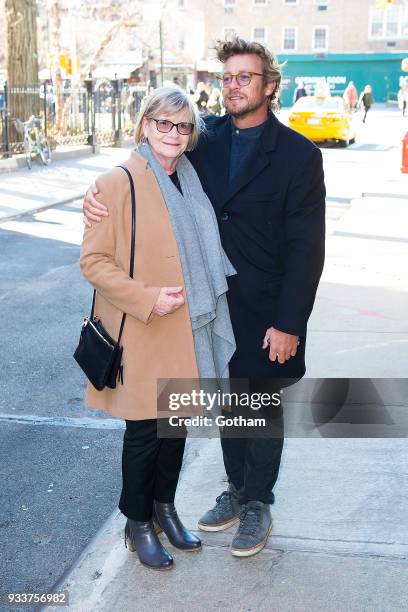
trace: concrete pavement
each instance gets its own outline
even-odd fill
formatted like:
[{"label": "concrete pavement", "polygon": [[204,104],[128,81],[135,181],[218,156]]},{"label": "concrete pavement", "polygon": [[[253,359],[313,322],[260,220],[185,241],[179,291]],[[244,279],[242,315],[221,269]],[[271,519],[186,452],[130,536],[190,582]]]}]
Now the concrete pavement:
[{"label": "concrete pavement", "polygon": [[307,360],[309,377],[406,377],[408,373],[407,359],[402,356],[408,355],[408,283],[406,269],[408,258],[408,198],[376,198],[355,198],[340,219],[328,222],[328,237],[326,243],[326,261],[315,304],[308,326]]},{"label": "concrete pavement", "polygon": [[26,213],[31,213],[74,200],[83,196],[86,190],[99,174],[124,161],[128,158],[131,147],[124,148],[103,148],[99,154],[82,156],[53,162],[50,166],[33,166],[32,170],[24,169],[6,174],[0,174],[0,220],[16,217]]},{"label": "concrete pavement", "polygon": [[[82,157],[90,156],[94,154],[93,147],[89,145],[82,145],[72,146],[58,145],[55,150],[52,151],[52,162],[67,160],[65,159],[74,159]],[[11,172],[27,169],[25,154],[18,154],[8,158],[0,158],[0,174],[10,173]],[[33,161],[35,165],[41,165],[41,162],[37,156]],[[99,152],[99,146],[95,148],[95,152]]]},{"label": "concrete pavement", "polygon": [[[156,610],[242,610],[335,612],[346,609],[352,611],[389,612],[404,609],[403,602],[408,601],[408,528],[406,519],[408,450],[405,440],[345,440],[337,439],[299,440],[289,439],[285,444],[280,475],[276,488],[276,502],[272,509],[274,524],[273,533],[264,552],[249,559],[236,559],[227,551],[235,528],[215,534],[198,532],[204,543],[203,552],[183,553],[168,545],[175,559],[175,568],[169,573],[156,573],[141,566],[136,557],[124,548],[123,535],[124,519],[117,510],[85,551],[76,566],[58,585],[58,589],[69,589],[70,610],[85,612],[90,610],[127,612]],[[225,486],[219,440],[195,441],[196,453],[184,473],[177,493],[177,504],[186,525],[194,531],[200,514],[213,504],[215,497]]]}]

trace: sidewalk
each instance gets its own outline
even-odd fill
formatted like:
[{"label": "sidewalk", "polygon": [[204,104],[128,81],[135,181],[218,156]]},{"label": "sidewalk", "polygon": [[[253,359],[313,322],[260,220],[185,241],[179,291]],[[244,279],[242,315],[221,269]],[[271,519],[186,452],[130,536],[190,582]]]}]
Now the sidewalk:
[{"label": "sidewalk", "polygon": [[338,221],[328,221],[325,266],[318,290],[315,305],[309,322],[306,361],[308,365],[307,377],[357,377],[378,378],[408,377],[408,362],[404,356],[408,354],[407,262],[408,258],[408,198],[372,198],[366,197],[353,200],[347,210]]},{"label": "sidewalk", "polygon": [[126,160],[130,155],[131,146],[123,148],[103,148],[99,154],[82,156],[53,162],[48,166],[33,165],[32,170],[24,169],[6,174],[0,174],[0,222],[27,213],[31,213],[74,200],[83,197],[87,188],[95,179],[97,175]]},{"label": "sidewalk", "polygon": [[84,551],[79,561],[57,586],[58,590],[68,589],[71,611],[126,612],[223,610],[238,611],[256,610],[283,612],[386,612],[392,612],[403,609],[408,596],[408,527],[406,523],[408,450],[405,440],[344,440],[338,439],[286,440],[272,514],[274,522],[273,534],[263,552],[249,559],[233,558],[228,549],[235,528],[212,534],[197,531],[197,520],[225,487],[219,440],[190,440],[187,469],[183,473],[177,496],[177,505],[184,523],[202,538],[204,546],[202,552],[186,553],[176,550],[161,536],[175,558],[175,568],[168,573],[149,571],[139,563],[136,555],[125,549],[123,538],[124,518],[117,510]]},{"label": "sidewalk", "polygon": [[[74,159],[93,155],[92,146],[88,145],[66,146],[58,145],[56,149],[52,151],[52,162],[67,160],[65,159]],[[0,158],[0,175],[6,173],[27,169],[25,154],[18,154],[8,158]],[[41,163],[38,157],[34,160],[34,164]],[[97,152],[99,152],[99,147],[97,147]]]}]

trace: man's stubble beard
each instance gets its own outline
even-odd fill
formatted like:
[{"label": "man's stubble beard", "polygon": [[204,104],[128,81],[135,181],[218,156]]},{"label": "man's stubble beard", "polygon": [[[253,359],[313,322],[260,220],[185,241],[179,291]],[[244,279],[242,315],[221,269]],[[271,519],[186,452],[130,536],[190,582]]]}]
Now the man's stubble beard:
[{"label": "man's stubble beard", "polygon": [[232,117],[239,118],[243,118],[254,112],[258,110],[264,105],[267,98],[263,98],[258,101],[255,101],[251,104],[248,103],[247,106],[237,111],[233,112],[229,110],[227,101],[225,103],[225,107],[228,112]]}]

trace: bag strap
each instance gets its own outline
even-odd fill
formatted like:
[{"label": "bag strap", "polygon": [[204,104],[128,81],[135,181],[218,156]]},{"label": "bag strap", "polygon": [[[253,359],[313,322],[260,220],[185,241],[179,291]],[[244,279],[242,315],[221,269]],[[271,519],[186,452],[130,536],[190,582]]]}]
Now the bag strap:
[{"label": "bag strap", "polygon": [[[133,179],[129,170],[124,166],[119,165],[118,167],[122,168],[126,173],[128,177],[130,186],[132,213],[131,240],[131,242],[129,272],[130,277],[133,278],[134,268],[134,260],[135,242],[136,220],[136,208],[135,189]],[[118,343],[120,342],[126,318],[126,313],[123,314],[118,339]]]},{"label": "bag strap", "polygon": [[[116,166],[123,169],[126,173],[128,177],[130,185],[131,202],[132,212],[131,241],[130,257],[129,272],[130,277],[133,278],[134,270],[135,237],[136,229],[136,204],[135,189],[133,180],[132,176],[130,172],[125,166],[120,165]],[[126,318],[126,313],[123,313],[118,339],[118,343],[120,342]],[[94,316],[94,312],[96,297],[96,291],[94,288],[91,312],[90,318],[92,320]]]}]

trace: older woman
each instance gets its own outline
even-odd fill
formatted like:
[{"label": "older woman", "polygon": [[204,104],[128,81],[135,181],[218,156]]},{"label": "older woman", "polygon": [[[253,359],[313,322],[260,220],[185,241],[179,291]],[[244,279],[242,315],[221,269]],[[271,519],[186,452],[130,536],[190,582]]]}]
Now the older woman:
[{"label": "older woman", "polygon": [[100,176],[96,183],[99,191],[98,199],[108,204],[110,213],[105,221],[86,228],[79,262],[85,276],[97,291],[95,311],[110,335],[117,338],[122,314],[127,313],[122,339],[123,351],[123,384],[98,391],[89,383],[85,405],[102,409],[126,421],[122,460],[123,485],[119,506],[126,518],[125,543],[130,551],[136,550],[142,563],[150,568],[161,570],[172,568],[173,559],[157,537],[156,531],[162,529],[174,547],[187,551],[201,549],[201,541],[183,526],[174,507],[174,499],[183,457],[185,438],[159,439],[157,433],[157,379],[228,378],[228,363],[235,349],[235,344],[226,299],[227,284],[226,277],[235,273],[221,246],[215,214],[192,166],[183,153],[197,144],[201,125],[197,110],[187,95],[178,88],[161,88],[146,99],[136,125],[136,142],[138,146],[124,166],[130,171],[136,189],[136,235],[133,279],[128,274],[131,232],[131,203],[128,177],[122,168],[117,167]]}]

